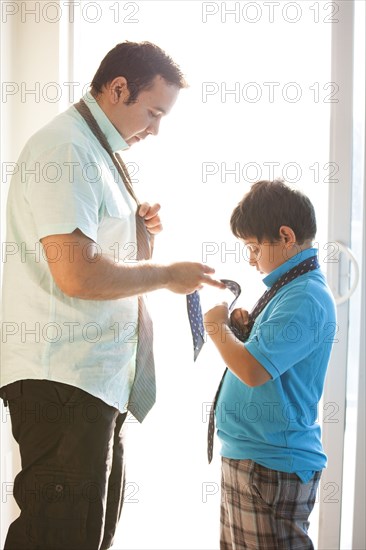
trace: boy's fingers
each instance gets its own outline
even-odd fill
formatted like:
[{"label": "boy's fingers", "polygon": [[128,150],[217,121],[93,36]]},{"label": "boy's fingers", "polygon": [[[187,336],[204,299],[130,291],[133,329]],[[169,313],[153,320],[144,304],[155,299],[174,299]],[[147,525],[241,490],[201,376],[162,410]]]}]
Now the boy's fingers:
[{"label": "boy's fingers", "polygon": [[243,309],[239,308],[233,311],[231,315],[231,321],[237,325],[240,326],[246,326],[249,322],[249,312]]}]

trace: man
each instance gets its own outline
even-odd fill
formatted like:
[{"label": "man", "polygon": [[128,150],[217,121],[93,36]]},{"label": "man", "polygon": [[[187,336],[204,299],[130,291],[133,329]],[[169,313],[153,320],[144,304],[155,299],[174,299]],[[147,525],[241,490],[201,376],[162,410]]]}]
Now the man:
[{"label": "man", "polygon": [[[214,270],[202,264],[187,262],[159,265],[149,260],[149,253],[140,254],[142,248],[152,248],[151,238],[162,230],[158,205],[139,204],[122,160],[116,153],[151,135],[157,135],[162,117],[169,113],[185,83],[181,71],[161,49],[150,43],[125,42],[112,49],[102,62],[92,82],[91,92],[33,136],[26,145],[19,160],[20,169],[11,182],[8,201],[7,256],[4,271],[4,293],[3,354],[1,394],[10,411],[14,436],[20,447],[23,468],[15,480],[14,495],[21,510],[20,515],[10,527],[5,545],[5,550],[50,549],[104,550],[111,546],[123,499],[123,448],[121,431],[128,409],[141,421],[153,404],[155,383],[150,344],[145,343],[151,326],[141,295],[162,288],[185,295],[206,284],[222,288],[223,284],[210,277]],[[138,359],[140,349],[144,349],[144,361]]]}]

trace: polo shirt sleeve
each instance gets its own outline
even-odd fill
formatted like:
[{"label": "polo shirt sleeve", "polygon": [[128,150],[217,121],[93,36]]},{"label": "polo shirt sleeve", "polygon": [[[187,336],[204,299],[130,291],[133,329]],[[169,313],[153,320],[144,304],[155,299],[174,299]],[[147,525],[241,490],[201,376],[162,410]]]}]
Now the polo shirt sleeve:
[{"label": "polo shirt sleeve", "polygon": [[245,343],[246,348],[269,373],[274,380],[292,367],[303,360],[315,351],[319,346],[319,329],[324,323],[324,312],[320,304],[308,293],[302,288],[294,288],[293,290],[286,292],[277,300],[275,305],[270,309],[270,313],[266,315],[266,309],[258,319],[253,328],[249,340]]},{"label": "polo shirt sleeve", "polygon": [[99,215],[103,199],[103,181],[100,167],[86,150],[71,144],[66,144],[46,151],[42,156],[31,162],[28,171],[30,175],[25,193],[31,209],[39,239],[56,234],[70,233],[78,228],[92,240],[97,241],[97,235]]}]

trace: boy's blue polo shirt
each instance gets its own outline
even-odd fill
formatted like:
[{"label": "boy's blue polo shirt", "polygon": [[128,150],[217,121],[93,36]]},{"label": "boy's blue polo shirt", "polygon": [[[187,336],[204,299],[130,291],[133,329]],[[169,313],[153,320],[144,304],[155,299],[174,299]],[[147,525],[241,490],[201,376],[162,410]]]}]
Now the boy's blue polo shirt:
[{"label": "boy's blue polo shirt", "polygon": [[[336,339],[336,316],[334,300],[322,272],[318,269],[300,276],[279,290],[257,318],[245,347],[271,375],[272,379],[259,387],[249,387],[228,370],[221,389],[216,408],[216,424],[222,445],[221,456],[234,459],[250,459],[270,469],[295,473],[305,482],[311,479],[313,473],[326,467],[326,459],[321,442],[321,431],[317,419],[318,403],[322,394],[325,376],[333,343]],[[263,279],[269,289],[285,272],[306,259],[317,254],[317,250],[312,248],[301,252],[280,266]]]}]

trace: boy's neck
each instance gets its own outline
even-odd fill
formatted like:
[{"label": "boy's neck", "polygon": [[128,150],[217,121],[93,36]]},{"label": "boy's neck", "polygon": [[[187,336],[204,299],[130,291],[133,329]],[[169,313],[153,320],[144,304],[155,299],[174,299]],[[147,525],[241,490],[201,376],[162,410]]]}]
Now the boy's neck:
[{"label": "boy's neck", "polygon": [[287,249],[287,258],[289,259],[305,250],[312,248],[313,244],[312,240],[306,240],[308,241],[304,241],[304,243],[300,244],[296,242],[297,243],[294,243],[293,247],[289,249]]},{"label": "boy's neck", "polygon": [[291,245],[281,242],[278,247],[274,247],[273,252],[273,256],[270,260],[269,267],[268,264],[264,267],[263,272],[268,274],[275,270],[279,267],[287,262],[297,255],[306,250],[312,248],[312,241],[308,240],[300,244],[296,242]]}]

